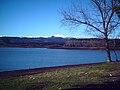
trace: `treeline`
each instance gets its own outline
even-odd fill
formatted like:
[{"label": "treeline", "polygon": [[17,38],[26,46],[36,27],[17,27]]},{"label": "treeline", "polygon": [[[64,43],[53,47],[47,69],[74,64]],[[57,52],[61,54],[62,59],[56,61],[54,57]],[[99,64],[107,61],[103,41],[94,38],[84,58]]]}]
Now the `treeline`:
[{"label": "treeline", "polygon": [[[105,46],[105,40],[103,39],[98,39],[94,38],[92,39],[83,39],[69,40],[65,42],[64,48],[78,49],[105,49],[106,44]],[[110,49],[120,49],[120,39],[109,39],[109,43]]]}]

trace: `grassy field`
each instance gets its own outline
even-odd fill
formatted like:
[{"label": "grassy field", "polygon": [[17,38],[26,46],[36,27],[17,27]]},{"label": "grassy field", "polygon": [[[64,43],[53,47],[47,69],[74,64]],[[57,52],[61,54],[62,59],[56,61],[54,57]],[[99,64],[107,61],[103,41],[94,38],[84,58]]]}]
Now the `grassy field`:
[{"label": "grassy field", "polygon": [[72,88],[81,88],[85,87],[89,85],[100,85],[105,84],[109,82],[115,82],[119,80],[120,80],[120,62],[111,62],[113,63],[108,63],[99,65],[95,65],[83,66],[71,68],[66,69],[62,70],[57,70],[50,72],[41,73],[39,74],[29,75],[17,77],[5,79],[0,79],[0,90],[56,90]]}]

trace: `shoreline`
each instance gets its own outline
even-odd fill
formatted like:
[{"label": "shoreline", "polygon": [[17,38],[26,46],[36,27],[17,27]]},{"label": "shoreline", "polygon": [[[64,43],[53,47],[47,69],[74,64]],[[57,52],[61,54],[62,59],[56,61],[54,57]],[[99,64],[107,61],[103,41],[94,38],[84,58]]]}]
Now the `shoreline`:
[{"label": "shoreline", "polygon": [[99,65],[107,63],[108,62],[97,62],[99,63],[95,63],[81,64],[71,65],[57,66],[52,67],[38,68],[28,69],[18,70],[8,71],[4,71],[0,72],[0,78],[11,78],[23,76],[36,74],[50,72],[58,70],[68,69],[71,68],[75,68],[85,66],[89,66],[93,65],[91,66],[95,65]]},{"label": "shoreline", "polygon": [[[53,49],[60,49],[73,50],[105,50],[105,48],[103,47],[81,47],[77,48],[71,47],[73,48],[69,47],[43,47],[39,46],[41,47],[37,46],[38,47],[32,46],[14,46],[4,47],[5,46],[1,47],[0,48],[40,48]],[[120,48],[109,48],[112,50],[120,50]]]}]

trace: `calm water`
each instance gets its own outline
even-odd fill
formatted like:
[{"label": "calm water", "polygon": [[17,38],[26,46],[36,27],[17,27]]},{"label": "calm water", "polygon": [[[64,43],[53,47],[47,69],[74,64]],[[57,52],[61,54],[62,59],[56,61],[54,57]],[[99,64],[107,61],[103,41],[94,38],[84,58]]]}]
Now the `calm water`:
[{"label": "calm water", "polygon": [[[88,63],[103,62],[107,60],[106,52],[101,50],[73,50],[57,49],[53,49],[37,48],[0,48],[0,71],[6,71],[15,70],[24,69],[35,68],[46,67],[57,66],[68,65],[79,64]],[[120,60],[120,51],[117,51],[117,53]],[[112,51],[112,59],[116,60],[115,59],[115,57]]]}]

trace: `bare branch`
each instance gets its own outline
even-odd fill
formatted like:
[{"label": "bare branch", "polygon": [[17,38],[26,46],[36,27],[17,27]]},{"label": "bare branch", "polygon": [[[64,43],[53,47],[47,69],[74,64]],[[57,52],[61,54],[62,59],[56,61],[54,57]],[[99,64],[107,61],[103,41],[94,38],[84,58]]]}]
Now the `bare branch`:
[{"label": "bare branch", "polygon": [[104,29],[105,29],[105,21],[104,12],[102,11],[102,7],[100,5],[100,1],[98,0],[92,0],[92,1],[97,7],[100,12],[101,16]]},{"label": "bare branch", "polygon": [[114,0],[114,3],[113,0],[111,0],[112,6],[112,11],[109,18],[108,19],[107,26],[106,24],[106,29],[108,29],[108,27],[112,18],[114,13],[115,13],[115,10],[116,0]]},{"label": "bare branch", "polygon": [[104,32],[103,32],[95,26],[89,23],[89,20],[88,23],[86,19],[86,21],[82,21],[78,20],[77,19],[72,17],[65,12],[64,16],[65,20],[66,20],[72,23],[79,24],[84,24],[94,28],[95,29],[100,32],[104,34]]}]

